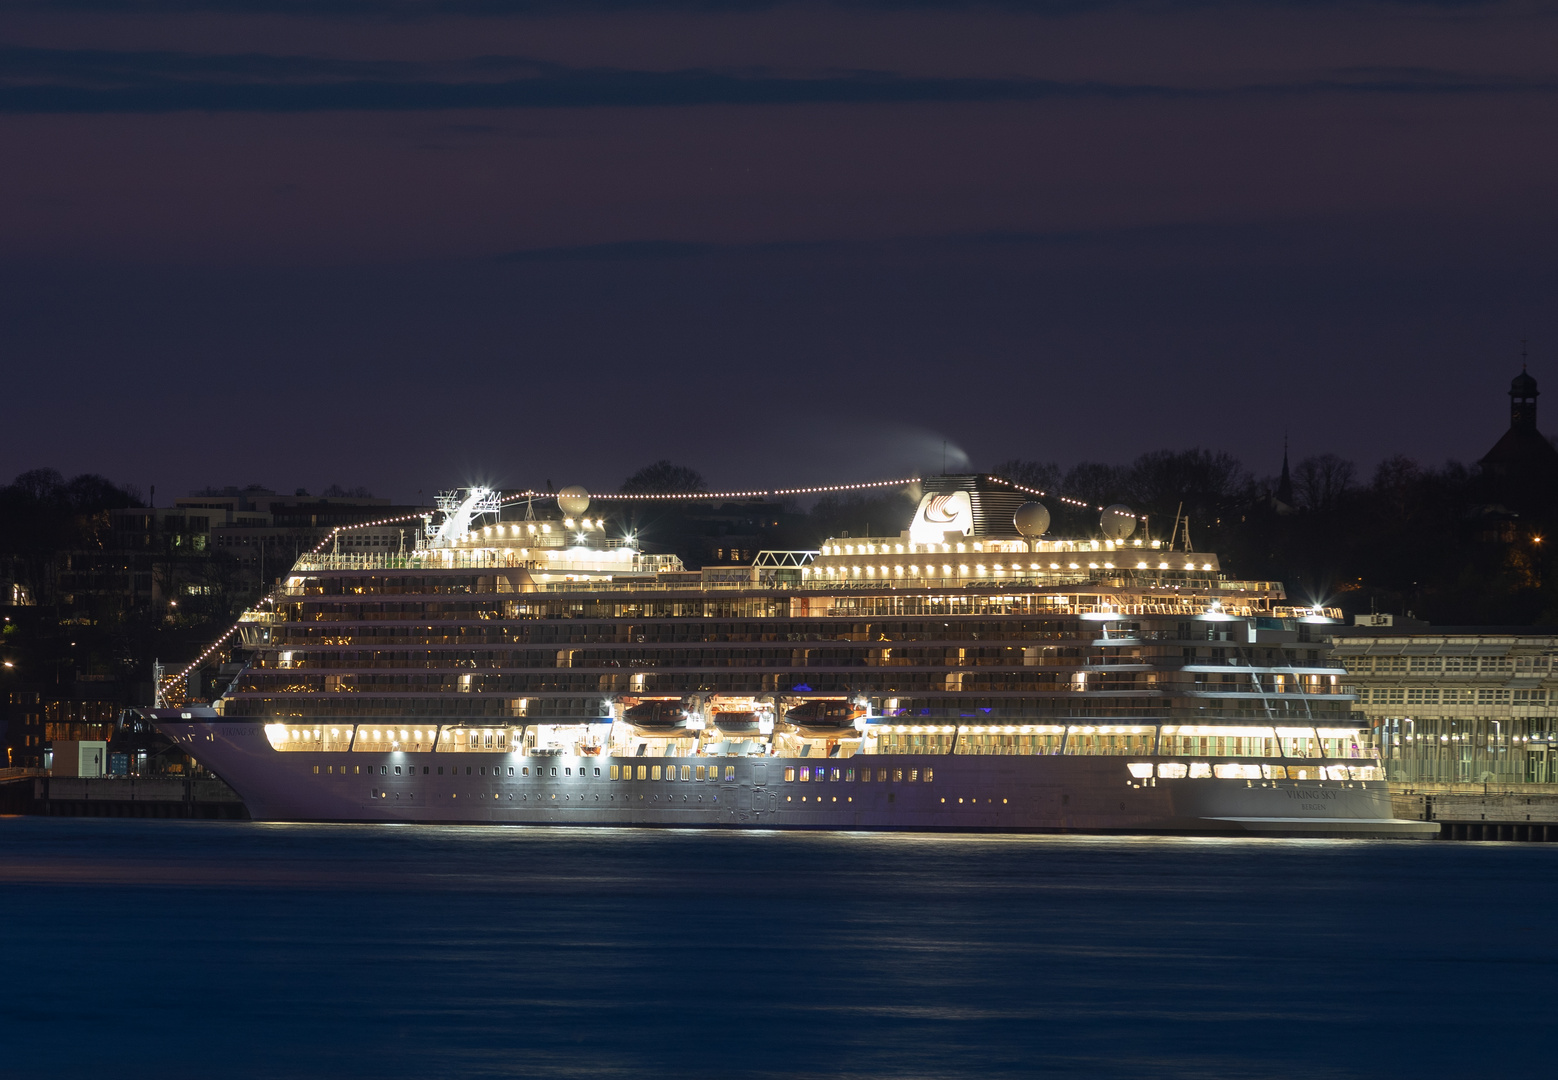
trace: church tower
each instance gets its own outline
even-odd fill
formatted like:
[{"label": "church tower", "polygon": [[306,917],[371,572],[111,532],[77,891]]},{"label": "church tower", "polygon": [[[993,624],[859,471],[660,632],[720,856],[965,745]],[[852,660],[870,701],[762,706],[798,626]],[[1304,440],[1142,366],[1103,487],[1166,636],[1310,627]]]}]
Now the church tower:
[{"label": "church tower", "polygon": [[1525,511],[1551,508],[1558,499],[1558,451],[1537,429],[1538,381],[1524,369],[1510,383],[1510,427],[1480,462],[1484,476],[1494,483],[1496,496],[1507,506]]},{"label": "church tower", "polygon": [[1539,392],[1536,381],[1523,367],[1522,372],[1513,379],[1509,393],[1511,400],[1511,429],[1535,431],[1537,426],[1537,399]]}]

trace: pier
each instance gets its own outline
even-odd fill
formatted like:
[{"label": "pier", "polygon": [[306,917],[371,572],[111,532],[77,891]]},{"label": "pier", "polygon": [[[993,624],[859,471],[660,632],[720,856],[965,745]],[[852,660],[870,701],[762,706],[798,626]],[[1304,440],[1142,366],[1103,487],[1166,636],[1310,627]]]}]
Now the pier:
[{"label": "pier", "polygon": [[1440,839],[1482,841],[1558,842],[1558,786],[1550,784],[1484,784],[1423,782],[1401,783],[1391,783],[1393,813],[1400,818],[1440,823]]},{"label": "pier", "polygon": [[8,769],[0,777],[0,812],[56,816],[137,817],[243,820],[249,815],[236,793],[220,780],[171,777],[51,777],[38,770]]}]

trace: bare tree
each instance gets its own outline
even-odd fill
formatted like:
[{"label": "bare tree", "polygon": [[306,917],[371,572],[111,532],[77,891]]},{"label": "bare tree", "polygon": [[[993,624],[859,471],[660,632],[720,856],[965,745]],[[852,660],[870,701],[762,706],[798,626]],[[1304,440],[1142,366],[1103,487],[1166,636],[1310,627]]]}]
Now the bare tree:
[{"label": "bare tree", "polygon": [[637,471],[625,480],[620,489],[623,493],[632,494],[655,493],[694,493],[708,490],[707,484],[701,474],[691,468],[674,464],[665,458]]},{"label": "bare tree", "polygon": [[1355,486],[1356,468],[1353,463],[1333,454],[1328,453],[1301,460],[1292,472],[1295,496],[1300,509],[1312,512],[1330,510]]},{"label": "bare tree", "polygon": [[1024,486],[1048,491],[1054,488],[1059,484],[1062,474],[1059,465],[1053,462],[1042,462],[1019,459],[1009,459],[994,466],[989,472],[994,475]]}]

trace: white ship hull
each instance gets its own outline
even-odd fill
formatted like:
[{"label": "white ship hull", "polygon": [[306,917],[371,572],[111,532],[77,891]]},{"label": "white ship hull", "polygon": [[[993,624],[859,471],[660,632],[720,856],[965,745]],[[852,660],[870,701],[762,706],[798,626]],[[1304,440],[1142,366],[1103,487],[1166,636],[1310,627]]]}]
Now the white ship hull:
[{"label": "white ship hull", "polygon": [[[276,752],[260,724],[218,720],[157,720],[159,728],[236,790],[254,819],[267,821],[783,828],[799,829],[1105,833],[1424,838],[1438,834],[1436,824],[1391,818],[1389,789],[1384,781],[1181,779],[1137,779],[1126,764],[1183,758],[1066,756],[868,755],[839,759],[761,757],[572,757],[496,754]],[[612,779],[613,770],[642,767],[675,767],[677,779]],[[681,766],[706,768],[715,779],[681,780]],[[845,779],[870,768],[873,780]],[[803,768],[815,778],[800,782]]]}]

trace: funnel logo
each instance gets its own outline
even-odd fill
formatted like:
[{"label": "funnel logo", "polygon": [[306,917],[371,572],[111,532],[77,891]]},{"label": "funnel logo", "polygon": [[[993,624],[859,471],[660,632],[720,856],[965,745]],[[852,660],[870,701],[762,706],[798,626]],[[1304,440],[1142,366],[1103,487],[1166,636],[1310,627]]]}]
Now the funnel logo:
[{"label": "funnel logo", "polygon": [[910,539],[915,542],[938,543],[943,541],[943,534],[947,532],[959,532],[968,536],[973,530],[973,522],[971,501],[968,492],[959,491],[945,494],[926,494],[922,499],[910,529]]}]

